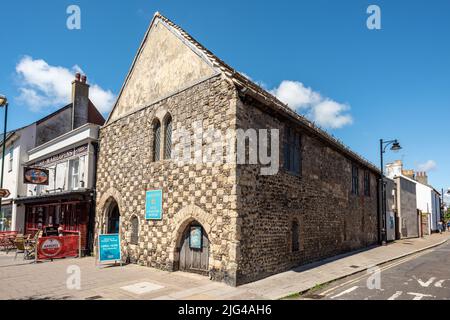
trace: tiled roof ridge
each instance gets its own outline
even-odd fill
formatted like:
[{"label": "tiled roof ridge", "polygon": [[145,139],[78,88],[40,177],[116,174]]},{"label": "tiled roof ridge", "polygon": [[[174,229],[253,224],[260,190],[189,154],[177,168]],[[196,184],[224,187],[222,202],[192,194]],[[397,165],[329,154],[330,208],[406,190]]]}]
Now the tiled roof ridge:
[{"label": "tiled roof ridge", "polygon": [[203,53],[214,66],[218,68],[234,82],[239,86],[245,87],[253,91],[270,103],[274,104],[281,109],[315,131],[326,140],[333,144],[379,173],[379,168],[344,144],[344,143],[302,115],[300,115],[265,89],[244,76],[218,57],[194,38],[182,28],[166,17],[159,12],[156,12],[154,18],[158,18],[171,27],[178,31],[181,36]]}]

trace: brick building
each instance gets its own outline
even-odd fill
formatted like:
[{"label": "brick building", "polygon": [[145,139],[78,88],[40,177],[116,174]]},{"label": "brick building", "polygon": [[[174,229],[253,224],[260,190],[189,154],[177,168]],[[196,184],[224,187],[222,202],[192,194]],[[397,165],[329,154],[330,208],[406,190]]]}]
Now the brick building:
[{"label": "brick building", "polygon": [[[100,130],[97,188],[96,233],[117,233],[121,234],[123,257],[131,262],[167,270],[182,270],[207,274],[213,279],[235,285],[246,283],[313,261],[374,244],[378,239],[377,189],[379,170],[223,62],[171,21],[157,13],[152,21],[130,69],[116,103],[105,126]],[[191,136],[197,137],[197,123],[202,130],[215,129],[230,143],[231,157],[224,156],[224,161],[181,162],[180,149],[187,144],[180,133],[182,129]],[[275,174],[262,174],[268,162],[250,162],[252,151],[252,134],[245,135],[244,144],[249,161],[244,163],[239,162],[239,133],[255,130],[260,141],[260,128],[269,130],[267,154],[280,156],[271,164],[276,167]],[[162,216],[156,219],[147,216],[149,203],[161,202]],[[212,144],[217,153],[219,138],[206,138],[200,145]],[[149,191],[161,191],[161,198],[148,198]],[[188,155],[195,158],[197,154],[189,149]]]}]

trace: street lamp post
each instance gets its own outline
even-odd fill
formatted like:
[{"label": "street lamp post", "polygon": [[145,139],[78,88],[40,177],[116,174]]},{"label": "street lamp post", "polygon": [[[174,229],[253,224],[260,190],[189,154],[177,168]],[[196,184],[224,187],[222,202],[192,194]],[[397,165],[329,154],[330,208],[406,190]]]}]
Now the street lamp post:
[{"label": "street lamp post", "polygon": [[392,145],[391,150],[394,151],[398,151],[402,149],[398,140],[385,141],[382,139],[380,139],[380,165],[381,177],[380,181],[381,193],[381,203],[380,207],[381,223],[382,224],[381,231],[381,242],[384,246],[387,242],[387,233],[386,212],[386,192],[385,185],[386,187],[384,172],[384,161],[383,156],[388,146]]},{"label": "street lamp post", "polygon": [[[8,105],[8,101],[6,97],[2,95],[0,95],[0,108],[5,106],[4,121],[3,139],[2,154],[2,161],[0,179],[0,188],[3,188],[4,170],[4,165],[5,153],[6,143],[7,125]],[[2,212],[2,216],[3,218],[2,203],[2,199],[0,199],[0,212]]]}]

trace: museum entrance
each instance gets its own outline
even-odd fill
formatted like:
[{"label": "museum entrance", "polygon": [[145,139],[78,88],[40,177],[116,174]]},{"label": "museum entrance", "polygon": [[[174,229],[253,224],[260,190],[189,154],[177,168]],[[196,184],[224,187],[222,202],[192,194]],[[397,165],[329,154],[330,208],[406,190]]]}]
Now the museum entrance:
[{"label": "museum entrance", "polygon": [[199,223],[194,221],[187,226],[182,236],[180,248],[179,261],[179,270],[189,272],[204,274],[208,274],[209,264],[209,241],[208,236],[203,227]]}]

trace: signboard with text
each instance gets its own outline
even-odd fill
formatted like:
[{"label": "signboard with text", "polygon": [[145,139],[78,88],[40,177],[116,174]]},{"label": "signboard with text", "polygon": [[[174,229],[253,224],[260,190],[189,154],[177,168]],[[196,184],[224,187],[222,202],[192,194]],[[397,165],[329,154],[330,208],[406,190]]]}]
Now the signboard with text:
[{"label": "signboard with text", "polygon": [[203,238],[202,231],[202,227],[200,226],[191,226],[190,233],[189,241],[189,245],[191,249],[202,249],[202,236]]},{"label": "signboard with text", "polygon": [[121,257],[120,238],[119,234],[102,234],[98,236],[99,260],[101,262],[121,262]]},{"label": "signboard with text", "polygon": [[37,248],[37,260],[41,260],[58,259],[70,257],[79,257],[79,235],[75,236],[53,237],[43,237],[39,238]]},{"label": "signboard with text", "polygon": [[161,220],[162,218],[162,190],[150,190],[146,192],[146,196],[145,215],[146,220]]}]

